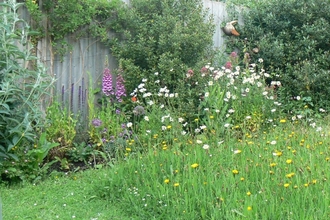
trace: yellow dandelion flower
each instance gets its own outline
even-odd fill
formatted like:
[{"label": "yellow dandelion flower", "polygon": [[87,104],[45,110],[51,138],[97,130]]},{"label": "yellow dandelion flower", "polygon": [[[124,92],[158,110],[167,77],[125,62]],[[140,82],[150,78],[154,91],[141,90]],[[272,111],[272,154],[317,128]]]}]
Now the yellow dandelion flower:
[{"label": "yellow dandelion flower", "polygon": [[274,174],[274,171],[269,171],[269,174]]},{"label": "yellow dandelion flower", "polygon": [[197,118],[193,120],[195,121],[196,122],[200,119]]},{"label": "yellow dandelion flower", "polygon": [[315,180],[312,180],[312,183],[315,184],[317,183],[317,180],[313,179]]},{"label": "yellow dandelion flower", "polygon": [[215,117],[212,115],[210,115],[209,118],[212,119]]},{"label": "yellow dandelion flower", "polygon": [[276,163],[272,163],[271,162],[270,167],[273,167],[277,165]]},{"label": "yellow dandelion flower", "polygon": [[292,159],[287,159],[286,162],[287,164],[291,164],[292,163]]},{"label": "yellow dandelion flower", "polygon": [[240,180],[243,181],[246,179],[243,177],[241,177]]},{"label": "yellow dandelion flower", "polygon": [[167,184],[171,181],[169,179],[165,179],[164,182],[165,183]]},{"label": "yellow dandelion flower", "polygon": [[249,190],[246,194],[248,195],[246,196],[250,196],[252,194]]},{"label": "yellow dandelion flower", "polygon": [[326,161],[329,161],[330,159],[330,157],[326,157]]},{"label": "yellow dandelion flower", "polygon": [[233,170],[232,171],[233,174],[238,174],[239,172],[239,171],[235,169]]},{"label": "yellow dandelion flower", "polygon": [[287,121],[285,119],[281,119],[280,122],[281,123],[285,123]]},{"label": "yellow dandelion flower", "polygon": [[173,126],[169,125],[168,124],[167,129],[171,129],[172,127]]},{"label": "yellow dandelion flower", "polygon": [[287,176],[285,177],[290,178],[292,177],[296,174],[294,173],[290,173],[285,175]]},{"label": "yellow dandelion flower", "polygon": [[131,148],[126,148],[127,153],[128,152],[131,152]]},{"label": "yellow dandelion flower", "polygon": [[252,209],[251,205],[250,207],[249,205],[247,208],[248,211],[251,211]]},{"label": "yellow dandelion flower", "polygon": [[288,188],[290,184],[288,183],[287,183],[283,185],[285,186],[283,187]]},{"label": "yellow dandelion flower", "polygon": [[174,183],[173,185],[174,187],[178,187],[179,185],[179,183]]},{"label": "yellow dandelion flower", "polygon": [[310,185],[307,183],[305,183],[304,186],[307,187]]},{"label": "yellow dandelion flower", "polygon": [[195,163],[191,165],[192,168],[196,168],[200,165],[196,163]]},{"label": "yellow dandelion flower", "polygon": [[297,189],[299,187],[296,185],[295,184],[294,189]]}]

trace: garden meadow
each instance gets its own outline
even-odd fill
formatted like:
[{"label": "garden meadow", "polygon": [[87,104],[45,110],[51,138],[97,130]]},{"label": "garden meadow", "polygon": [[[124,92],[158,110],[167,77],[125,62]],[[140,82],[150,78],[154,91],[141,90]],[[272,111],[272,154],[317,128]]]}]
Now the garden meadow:
[{"label": "garden meadow", "polygon": [[[228,51],[213,51],[212,57],[202,50],[200,57],[189,52],[191,59],[197,59],[194,67],[180,60],[181,47],[171,56],[168,52],[160,53],[160,59],[154,57],[151,46],[147,48],[150,56],[143,61],[151,65],[149,69],[138,68],[134,60],[138,50],[125,54],[127,48],[123,46],[119,56],[133,56],[129,58],[120,57],[119,68],[109,66],[106,56],[101,81],[96,88],[90,83],[87,94],[88,119],[84,121],[59,102],[50,102],[43,115],[39,110],[41,97],[47,97],[54,80],[47,76],[45,68],[36,61],[36,71],[28,71],[14,60],[20,60],[23,54],[26,60],[37,60],[29,51],[22,51],[17,47],[10,47],[14,41],[14,28],[17,15],[1,11],[1,16],[14,22],[10,24],[1,23],[1,31],[8,34],[1,35],[0,42],[3,46],[0,67],[4,77],[0,79],[0,135],[7,138],[0,140],[1,186],[0,219],[81,219],[265,219],[330,219],[329,183],[330,149],[330,128],[327,103],[314,101],[323,95],[315,86],[306,71],[314,72],[309,67],[321,68],[325,65],[321,59],[299,63],[292,67],[288,63],[285,70],[276,67],[268,52],[253,53],[254,45],[246,39],[228,37]],[[185,25],[178,27],[172,37],[173,41],[187,37]],[[178,23],[169,5],[163,4],[164,11],[174,17],[166,20],[171,24]],[[156,9],[151,23],[164,24]],[[131,40],[127,47],[139,46],[143,42],[137,34],[139,41]],[[306,79],[294,94],[294,86],[302,76]],[[156,32],[162,26],[140,22]],[[25,89],[15,84],[23,79],[28,82]],[[142,0],[135,6],[137,12],[144,9]],[[261,11],[265,12],[269,7],[265,2]],[[288,75],[292,76],[292,85],[288,84]],[[22,41],[27,42],[27,35],[22,34]],[[167,45],[160,39],[159,48]],[[299,2],[291,0],[291,4],[299,6]],[[145,17],[137,13],[141,22]],[[324,52],[322,60],[328,61]],[[251,0],[249,7],[256,7]],[[305,75],[295,77],[291,73]],[[189,7],[199,8],[192,3]],[[274,2],[274,8],[281,7]],[[244,28],[237,27],[244,34]],[[24,109],[29,113],[21,114]],[[150,38],[146,42],[155,42]],[[206,24],[204,31],[209,30]]]}]

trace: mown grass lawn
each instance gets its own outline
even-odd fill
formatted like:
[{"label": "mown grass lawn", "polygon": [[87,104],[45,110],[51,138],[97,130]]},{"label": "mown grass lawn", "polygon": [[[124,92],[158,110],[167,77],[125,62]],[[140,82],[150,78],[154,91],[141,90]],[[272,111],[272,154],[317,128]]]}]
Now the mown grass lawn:
[{"label": "mown grass lawn", "polygon": [[1,192],[3,211],[3,219],[34,219],[46,220],[61,219],[84,219],[88,220],[95,219],[101,220],[112,219],[116,219],[120,220],[131,219],[131,217],[120,210],[120,207],[103,199],[97,198],[94,193],[96,183],[107,178],[109,172],[107,168],[100,170],[90,170],[79,173],[57,176],[55,175],[37,185],[28,184],[23,186],[5,187],[1,186]]}]

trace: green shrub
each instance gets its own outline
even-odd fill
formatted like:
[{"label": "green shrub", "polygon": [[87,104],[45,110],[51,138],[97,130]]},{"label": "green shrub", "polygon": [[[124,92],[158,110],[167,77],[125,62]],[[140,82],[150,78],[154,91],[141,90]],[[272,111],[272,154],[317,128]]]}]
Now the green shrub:
[{"label": "green shrub", "polygon": [[[208,19],[205,11],[200,0],[184,1],[178,1],[172,0],[166,1],[156,0],[152,1],[148,0],[131,0],[126,12],[124,13],[125,17],[118,21],[122,31],[121,36],[117,41],[112,44],[112,50],[114,54],[120,61],[120,67],[123,69],[126,82],[127,91],[132,92],[138,85],[142,79],[147,79],[154,82],[155,77],[154,73],[158,72],[161,79],[161,85],[167,85],[171,92],[177,87],[188,69],[194,67],[207,56],[211,45],[214,27],[212,20]],[[156,84],[150,91],[154,92],[159,88]]]},{"label": "green shrub", "polygon": [[[245,48],[241,56],[243,57],[244,53],[248,53],[252,62],[256,62],[259,58],[265,59],[264,66],[266,70],[273,73],[274,77],[280,80],[283,86],[283,90],[278,98],[286,105],[298,96],[305,97],[311,97],[314,104],[313,109],[317,109],[321,106],[325,107],[329,110],[330,105],[329,90],[321,79],[327,79],[329,75],[330,64],[329,43],[330,14],[328,13],[330,9],[330,1],[318,0],[305,1],[297,0],[271,0],[269,1],[263,1],[247,10],[242,14],[244,22],[244,26],[238,26],[241,37],[230,41],[228,47]],[[293,109],[285,108],[288,112]],[[259,52],[255,53],[257,47]],[[281,78],[276,77],[275,75],[281,76]]]},{"label": "green shrub", "polygon": [[[39,168],[42,164],[42,160],[50,148],[55,145],[46,141],[44,136],[39,137],[44,128],[44,114],[42,109],[46,103],[48,92],[54,80],[46,74],[46,70],[40,62],[32,54],[32,49],[28,40],[31,33],[26,22],[19,18],[16,10],[23,4],[16,4],[15,1],[7,1],[7,3],[1,3],[0,21],[0,174],[0,182],[12,179],[32,179],[37,178],[39,172]],[[44,150],[34,149],[33,145],[39,146]]]},{"label": "green shrub", "polygon": [[0,160],[12,158],[19,160],[18,156],[10,150],[16,147],[24,146],[26,144],[35,142],[35,139],[43,126],[43,118],[42,105],[46,97],[48,89],[52,84],[52,79],[46,73],[45,69],[31,53],[32,49],[29,45],[28,39],[29,29],[27,23],[20,19],[15,11],[23,4],[17,4],[12,1],[1,4],[2,9],[0,13],[1,20],[0,25],[0,105]]}]

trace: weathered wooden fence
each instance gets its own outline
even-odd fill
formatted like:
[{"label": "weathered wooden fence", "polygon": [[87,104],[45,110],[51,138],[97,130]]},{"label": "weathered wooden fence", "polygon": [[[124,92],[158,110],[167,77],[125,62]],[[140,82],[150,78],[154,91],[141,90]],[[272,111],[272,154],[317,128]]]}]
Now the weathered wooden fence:
[{"label": "weathered wooden fence", "polygon": [[[90,74],[92,81],[93,88],[99,87],[101,82],[104,65],[106,58],[112,70],[117,67],[117,61],[111,54],[109,48],[105,47],[101,42],[91,37],[85,37],[77,39],[72,35],[68,35],[66,39],[68,43],[72,48],[71,52],[61,57],[53,53],[52,49],[51,40],[47,38],[40,40],[37,45],[37,55],[46,66],[50,75],[54,76],[56,78],[56,82],[54,96],[68,106],[70,111],[75,112],[79,112],[84,117],[87,113],[87,97]],[[222,22],[226,20],[227,15],[226,10],[226,5],[221,2],[207,0],[203,0],[204,7],[209,10],[210,16],[213,16],[216,27],[213,39],[215,49],[224,47],[224,37],[220,27]],[[20,12],[23,18],[29,22],[30,18],[26,9],[22,8]],[[129,4],[129,0],[124,0],[125,2]]]}]

